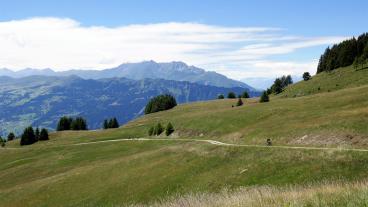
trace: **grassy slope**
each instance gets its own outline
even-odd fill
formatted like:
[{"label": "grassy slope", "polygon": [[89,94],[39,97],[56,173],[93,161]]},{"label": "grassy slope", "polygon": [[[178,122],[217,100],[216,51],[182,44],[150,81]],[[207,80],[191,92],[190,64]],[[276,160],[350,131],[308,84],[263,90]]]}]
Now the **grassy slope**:
[{"label": "grassy slope", "polygon": [[[237,100],[221,100],[181,105],[172,110],[148,115],[133,121],[120,129],[101,131],[53,133],[50,140],[20,149],[0,149],[0,205],[6,206],[97,205],[152,202],[170,196],[192,192],[215,192],[224,188],[254,185],[280,185],[310,183],[326,180],[344,179],[349,180],[361,180],[366,177],[368,152],[349,152],[336,150],[320,151],[273,149],[269,148],[261,149],[215,146],[190,142],[127,142],[103,143],[80,146],[70,146],[74,143],[109,139],[139,137],[145,136],[149,127],[159,121],[163,123],[172,122],[177,129],[178,134],[183,137],[208,138],[240,143],[255,143],[264,144],[265,138],[272,138],[275,144],[332,145],[343,145],[365,147],[368,133],[368,98],[366,94],[368,85],[296,98],[285,98],[274,97],[270,103],[260,104],[253,100],[247,100],[245,106],[231,108]],[[294,142],[304,135],[311,137],[312,142]],[[11,141],[7,147],[19,147],[17,141]],[[317,139],[323,142],[312,139],[318,135],[323,135]],[[308,80],[311,86],[316,84]]]}]

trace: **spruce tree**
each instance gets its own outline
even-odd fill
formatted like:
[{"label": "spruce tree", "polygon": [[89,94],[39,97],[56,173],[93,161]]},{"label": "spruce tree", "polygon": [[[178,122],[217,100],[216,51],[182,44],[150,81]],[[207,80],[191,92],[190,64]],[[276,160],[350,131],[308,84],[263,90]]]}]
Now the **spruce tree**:
[{"label": "spruce tree", "polygon": [[71,129],[71,125],[73,121],[73,119],[69,117],[65,116],[64,116],[62,117],[61,117],[57,125],[57,129],[55,130],[60,131],[69,130]]},{"label": "spruce tree", "polygon": [[7,140],[10,141],[15,139],[15,134],[12,132],[10,132],[7,137]]},{"label": "spruce tree", "polygon": [[5,147],[5,142],[6,142],[0,135],[0,143],[1,147]]},{"label": "spruce tree", "polygon": [[250,97],[247,91],[244,91],[242,94],[241,98],[249,98]]},{"label": "spruce tree", "polygon": [[238,98],[238,100],[236,106],[242,106],[243,104],[243,102],[241,98]]},{"label": "spruce tree", "polygon": [[166,136],[168,136],[174,132],[174,128],[170,122],[169,122],[166,127],[165,132]]},{"label": "spruce tree", "polygon": [[115,117],[111,119],[111,126],[109,127],[114,128],[118,128],[119,126],[119,124],[116,118]]},{"label": "spruce tree", "polygon": [[107,119],[105,119],[103,123],[103,129],[108,129],[109,128],[109,124]]},{"label": "spruce tree", "polygon": [[230,99],[235,99],[236,98],[236,94],[233,92],[229,92],[227,98]]},{"label": "spruce tree", "polygon": [[224,95],[223,94],[219,94],[221,95],[218,95],[218,99],[224,99]]},{"label": "spruce tree", "polygon": [[158,136],[162,133],[164,129],[163,128],[161,124],[162,123],[158,123],[155,127],[154,134]]},{"label": "spruce tree", "polygon": [[311,76],[309,72],[304,72],[303,75],[303,80],[306,81],[310,80]]},{"label": "spruce tree", "polygon": [[49,140],[48,130],[44,128],[42,128],[40,133],[39,140],[43,141],[48,140]]},{"label": "spruce tree", "polygon": [[150,136],[154,135],[154,128],[155,127],[151,126],[148,131],[148,135]]},{"label": "spruce tree", "polygon": [[265,102],[269,102],[269,97],[266,91],[265,90],[260,98],[260,101],[261,103]]},{"label": "spruce tree", "polygon": [[39,140],[40,136],[40,132],[38,126],[35,131],[35,136],[36,140]]},{"label": "spruce tree", "polygon": [[29,127],[25,128],[21,137],[20,145],[30,145],[36,142],[37,142],[35,134],[33,129],[30,125]]},{"label": "spruce tree", "polygon": [[153,113],[170,109],[176,106],[177,104],[176,100],[175,99],[172,95],[168,94],[164,95],[160,95],[153,98],[148,102],[145,108],[145,114]]}]

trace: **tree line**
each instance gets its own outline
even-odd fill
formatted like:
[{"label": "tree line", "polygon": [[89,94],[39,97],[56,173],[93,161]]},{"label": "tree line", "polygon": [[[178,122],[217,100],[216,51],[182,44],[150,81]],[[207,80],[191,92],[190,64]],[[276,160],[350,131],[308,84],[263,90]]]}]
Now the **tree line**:
[{"label": "tree line", "polygon": [[[241,94],[237,95],[233,92],[232,91],[228,93],[227,96],[228,99],[236,99],[237,97],[240,98],[248,98],[250,97],[247,91],[245,91]],[[223,99],[225,98],[224,94],[219,94],[217,98],[219,99]]]},{"label": "tree line", "polygon": [[153,98],[148,102],[145,108],[145,114],[148,114],[166,110],[173,108],[177,105],[176,99],[171,95],[169,94],[163,94],[165,95],[160,95]]},{"label": "tree line", "polygon": [[35,143],[39,141],[42,141],[49,140],[48,130],[44,128],[43,127],[40,131],[38,127],[35,129],[31,126],[25,128],[21,136],[20,144],[21,146],[26,145],[30,145]]},{"label": "tree line", "polygon": [[109,119],[106,119],[104,120],[103,125],[103,129],[116,128],[120,127],[119,126],[119,124],[116,118],[115,117],[108,120]]},{"label": "tree line", "polygon": [[368,57],[368,33],[364,33],[357,38],[348,39],[338,44],[333,45],[331,48],[327,47],[324,53],[320,57],[317,69],[317,74],[325,71],[331,71],[340,67],[345,67],[354,64],[354,67],[358,67],[360,64],[362,67],[366,64]]},{"label": "tree line", "polygon": [[78,117],[74,118],[66,116],[62,116],[58,122],[56,130],[58,131],[73,130],[88,130],[87,123],[86,119],[85,119],[82,117]]}]

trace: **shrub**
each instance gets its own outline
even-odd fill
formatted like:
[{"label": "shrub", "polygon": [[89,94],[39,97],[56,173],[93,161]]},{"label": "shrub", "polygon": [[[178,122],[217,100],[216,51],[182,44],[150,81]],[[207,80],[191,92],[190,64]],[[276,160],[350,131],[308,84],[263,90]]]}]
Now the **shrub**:
[{"label": "shrub", "polygon": [[15,134],[12,132],[10,132],[7,137],[7,140],[10,141],[15,139]]},{"label": "shrub", "polygon": [[172,95],[167,94],[165,95],[160,95],[153,98],[148,102],[145,108],[145,114],[148,114],[166,110],[170,109],[176,106],[177,104],[176,100],[175,99]]},{"label": "shrub", "polygon": [[227,98],[230,99],[235,99],[236,98],[236,94],[233,92],[229,92]]},{"label": "shrub", "polygon": [[238,102],[237,102],[236,106],[242,106],[243,104],[243,102],[241,98],[238,98]]},{"label": "shrub", "polygon": [[39,139],[40,140],[42,141],[49,140],[48,130],[44,128],[42,128],[40,132]]},{"label": "shrub", "polygon": [[165,133],[167,137],[168,136],[174,132],[174,128],[170,122],[169,122],[166,127]]},{"label": "shrub", "polygon": [[269,97],[266,91],[265,90],[260,98],[260,101],[261,103],[265,102],[269,102]]},{"label": "shrub", "polygon": [[224,99],[224,95],[223,94],[219,94],[221,95],[218,95],[218,99]]},{"label": "shrub", "polygon": [[6,141],[0,136],[0,143],[1,147],[5,147],[5,145]]}]

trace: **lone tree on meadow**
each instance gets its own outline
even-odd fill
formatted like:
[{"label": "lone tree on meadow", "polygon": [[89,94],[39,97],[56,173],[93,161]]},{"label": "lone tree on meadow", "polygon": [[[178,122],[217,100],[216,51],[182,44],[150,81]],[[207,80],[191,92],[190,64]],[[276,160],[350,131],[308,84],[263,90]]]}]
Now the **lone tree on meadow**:
[{"label": "lone tree on meadow", "polygon": [[229,92],[227,96],[228,99],[235,99],[236,98],[236,94],[233,92]]},{"label": "lone tree on meadow", "polygon": [[224,95],[223,94],[219,94],[221,95],[218,95],[218,99],[224,99]]},{"label": "lone tree on meadow", "polygon": [[174,131],[174,129],[173,125],[169,122],[166,127],[165,132],[166,136],[167,136],[171,135]]},{"label": "lone tree on meadow", "polygon": [[20,145],[30,145],[36,142],[37,142],[37,140],[33,129],[32,126],[28,126],[30,127],[25,128],[22,135],[21,136]]},{"label": "lone tree on meadow", "polygon": [[148,102],[145,108],[145,114],[148,114],[166,110],[170,109],[176,106],[177,104],[176,100],[175,99],[172,95],[168,94],[164,95],[160,95],[153,98]]},{"label": "lone tree on meadow", "polygon": [[7,140],[10,141],[15,139],[15,134],[12,132],[10,132],[7,137]]},{"label": "lone tree on meadow", "polygon": [[265,102],[269,102],[269,97],[266,91],[265,90],[262,94],[261,98],[260,96],[260,101],[261,103]]},{"label": "lone tree on meadow", "polygon": [[243,104],[243,102],[241,98],[238,98],[238,100],[236,106],[242,106]]},{"label": "lone tree on meadow", "polygon": [[244,91],[241,96],[241,98],[249,98],[250,97],[247,91]]},{"label": "lone tree on meadow", "polygon": [[304,72],[303,75],[303,80],[306,81],[310,80],[311,76],[309,72]]},{"label": "lone tree on meadow", "polygon": [[39,140],[42,141],[49,140],[48,130],[44,128],[42,128],[40,132]]}]

